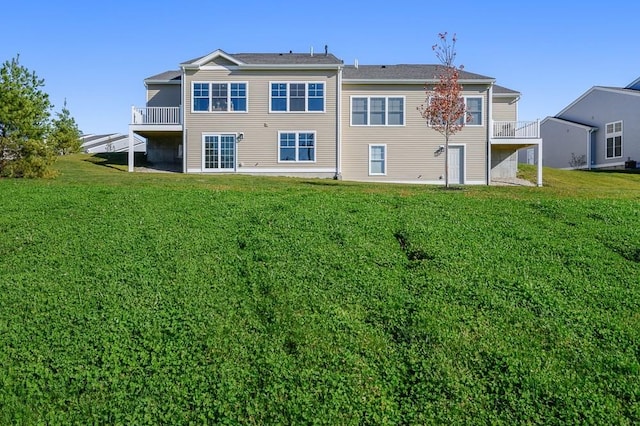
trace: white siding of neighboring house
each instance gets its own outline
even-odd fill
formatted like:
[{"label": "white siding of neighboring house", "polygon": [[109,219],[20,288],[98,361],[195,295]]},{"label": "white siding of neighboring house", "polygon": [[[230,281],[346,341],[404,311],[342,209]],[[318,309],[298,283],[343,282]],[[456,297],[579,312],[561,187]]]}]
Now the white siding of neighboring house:
[{"label": "white siding of neighboring house", "polygon": [[[556,117],[598,128],[594,135],[591,156],[592,162],[591,166],[596,168],[603,167],[617,167],[624,166],[624,162],[629,158],[636,161],[640,160],[640,121],[638,113],[640,109],[640,91],[622,91],[596,87],[589,91],[573,104],[568,107]],[[618,121],[623,121],[623,138],[622,157],[606,159],[606,124]],[[554,138],[545,138],[543,145],[544,162],[547,166],[546,153],[547,145],[562,144],[563,140],[561,135],[555,134]],[[571,150],[564,151],[564,157],[570,156]]]},{"label": "white siding of neighboring house", "polygon": [[[577,125],[569,122],[550,117],[542,121],[541,126],[541,135],[543,139],[543,165],[548,167],[569,169],[567,168],[588,168],[589,155],[589,151],[591,145],[588,126]],[[536,148],[534,158],[537,158],[537,150]]]}]

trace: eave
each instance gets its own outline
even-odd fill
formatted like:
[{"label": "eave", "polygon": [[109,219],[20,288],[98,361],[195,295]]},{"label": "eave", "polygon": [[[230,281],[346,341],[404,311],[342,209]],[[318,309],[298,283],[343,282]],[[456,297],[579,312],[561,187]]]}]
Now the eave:
[{"label": "eave", "polygon": [[[436,84],[440,81],[437,79],[345,79],[343,79],[343,84],[385,84],[402,85],[427,84]],[[487,85],[495,83],[495,80],[491,79],[484,79],[480,80],[457,80],[461,84],[487,84]]]}]

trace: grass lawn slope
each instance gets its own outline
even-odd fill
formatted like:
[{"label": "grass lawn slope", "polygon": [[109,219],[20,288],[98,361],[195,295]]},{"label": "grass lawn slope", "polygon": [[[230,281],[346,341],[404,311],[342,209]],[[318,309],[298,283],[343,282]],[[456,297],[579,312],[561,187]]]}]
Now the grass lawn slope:
[{"label": "grass lawn slope", "polygon": [[45,180],[0,180],[0,424],[426,424],[638,424],[640,420],[640,174],[545,170],[545,188],[471,187],[449,191],[429,186],[359,184],[327,180],[141,173],[129,174],[115,159],[78,155],[58,160],[59,177]]}]

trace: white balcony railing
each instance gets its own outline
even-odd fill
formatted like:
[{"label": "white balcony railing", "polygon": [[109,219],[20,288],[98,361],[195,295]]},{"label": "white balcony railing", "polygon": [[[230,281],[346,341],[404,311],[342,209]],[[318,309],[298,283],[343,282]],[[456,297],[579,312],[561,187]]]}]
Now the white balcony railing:
[{"label": "white balcony railing", "polygon": [[540,138],[540,124],[538,120],[534,121],[493,121],[493,139],[535,139]]},{"label": "white balcony railing", "polygon": [[137,107],[133,106],[132,111],[131,124],[158,125],[177,125],[181,124],[181,107]]}]

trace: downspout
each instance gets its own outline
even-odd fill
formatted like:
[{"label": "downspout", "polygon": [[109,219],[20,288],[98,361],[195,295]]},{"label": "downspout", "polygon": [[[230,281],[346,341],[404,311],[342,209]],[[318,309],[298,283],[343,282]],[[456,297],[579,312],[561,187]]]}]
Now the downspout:
[{"label": "downspout", "polygon": [[492,159],[491,155],[493,135],[493,118],[492,114],[493,94],[493,83],[491,83],[488,90],[487,124],[487,152],[486,159],[487,157],[486,174],[486,184],[489,185],[491,184],[491,165]]},{"label": "downspout", "polygon": [[587,156],[587,169],[590,170],[592,169],[591,164],[592,166],[592,159],[591,161],[592,155],[591,149],[592,145],[592,135],[594,131],[595,130],[591,127],[587,133],[587,142],[586,140],[587,146],[587,150],[586,148]]},{"label": "downspout", "polygon": [[342,139],[342,78],[343,68],[341,65],[338,70],[337,76],[336,101],[336,172],[335,179],[340,180],[342,179],[341,165]]},{"label": "downspout", "polygon": [[181,89],[182,106],[181,109],[181,117],[183,142],[182,146],[183,160],[183,173],[187,174],[187,139],[186,116],[186,92],[185,88],[186,76],[185,68],[182,66]]}]

